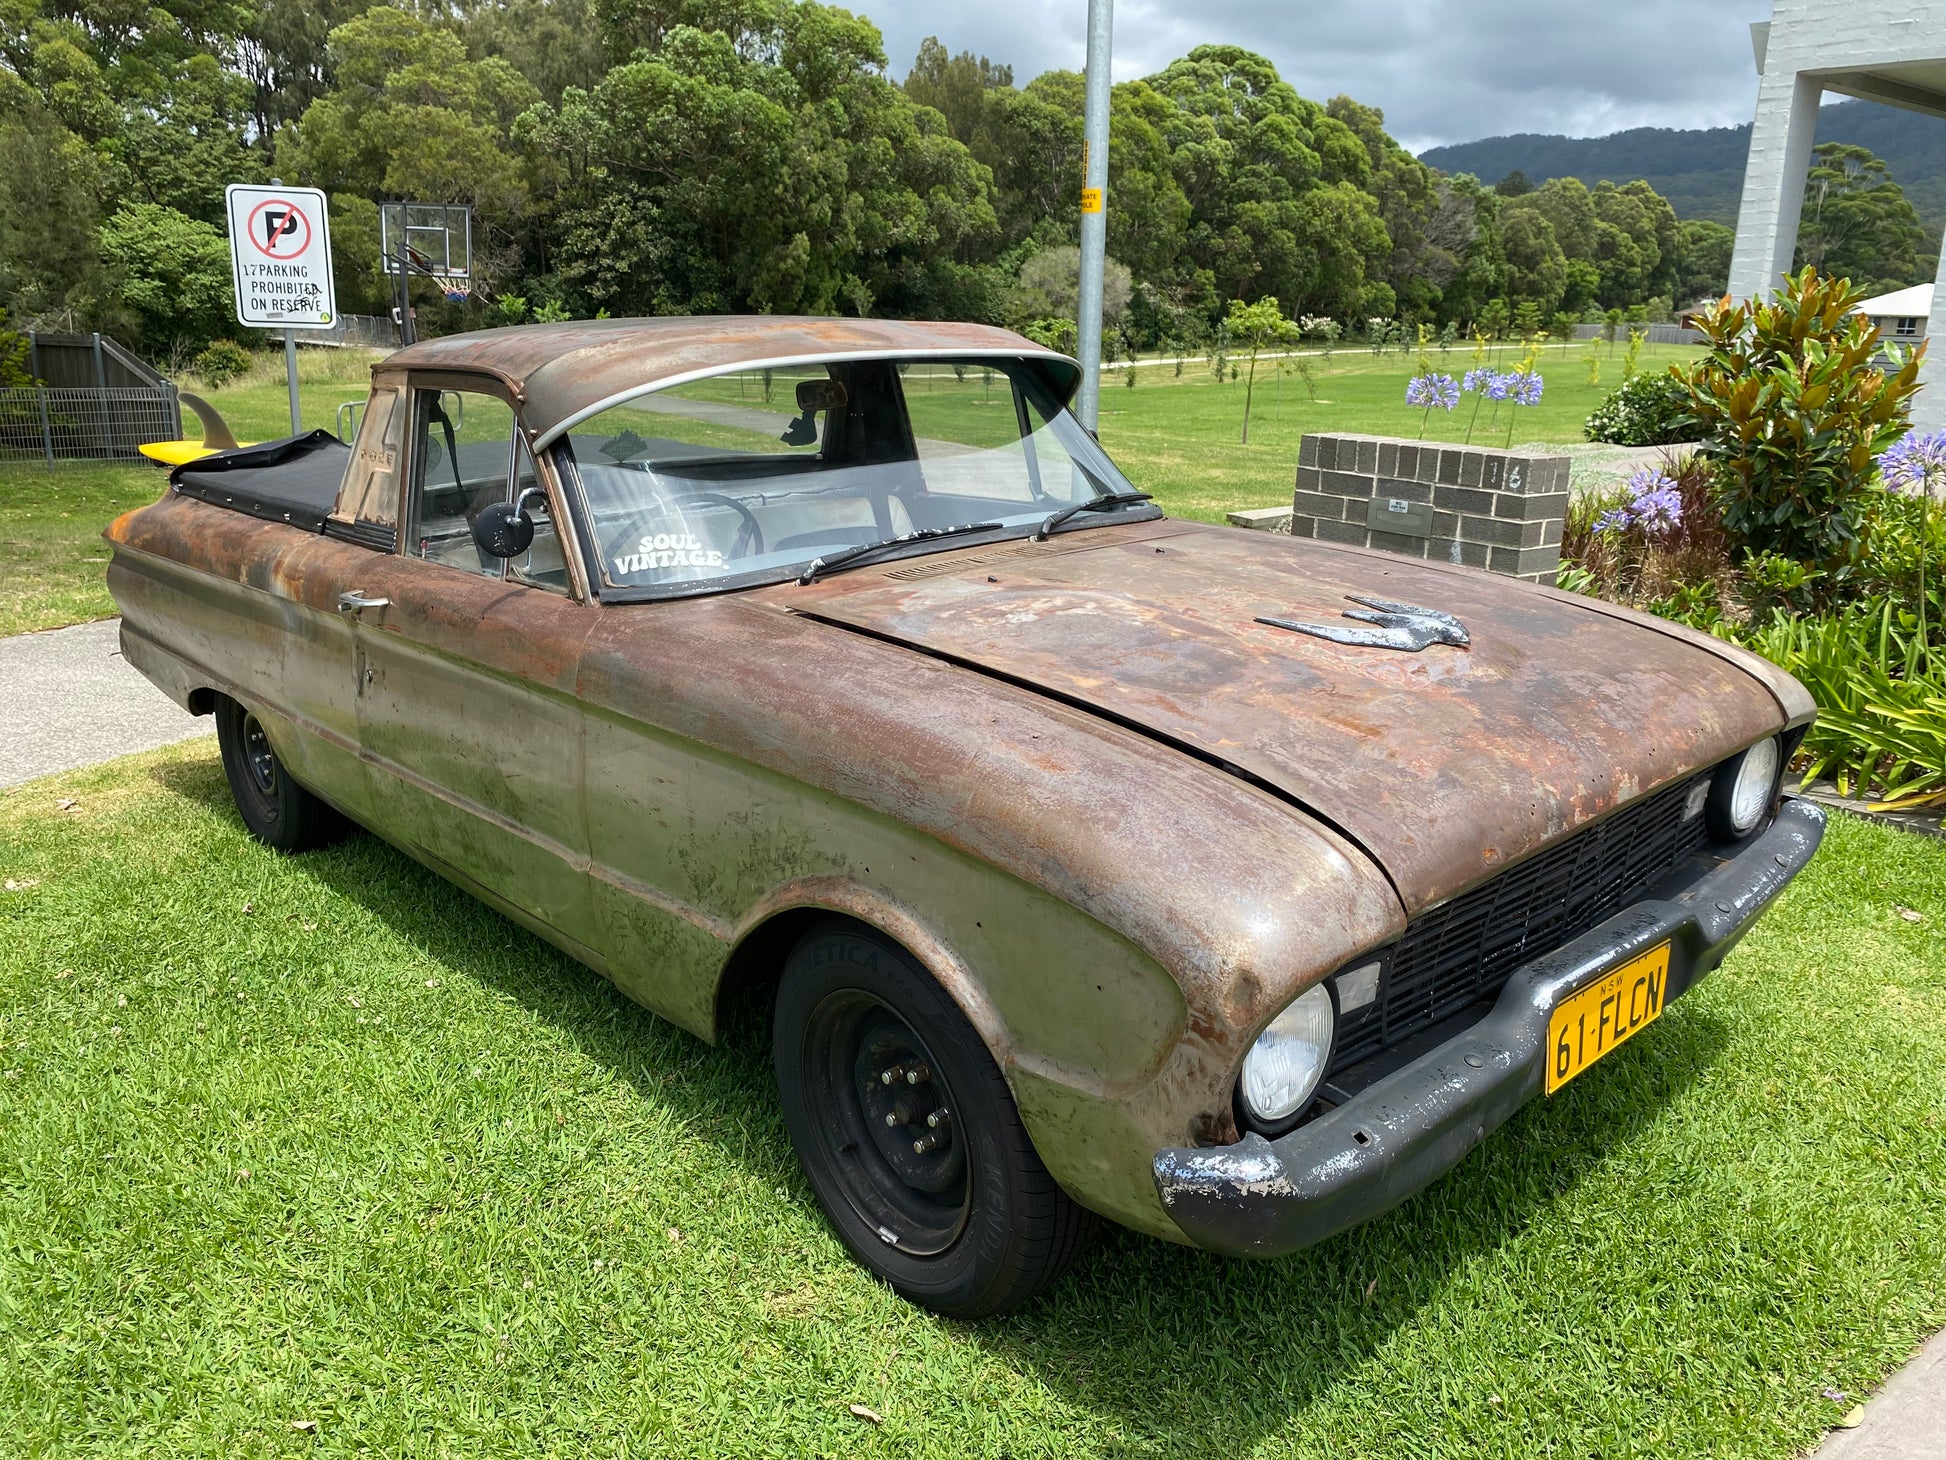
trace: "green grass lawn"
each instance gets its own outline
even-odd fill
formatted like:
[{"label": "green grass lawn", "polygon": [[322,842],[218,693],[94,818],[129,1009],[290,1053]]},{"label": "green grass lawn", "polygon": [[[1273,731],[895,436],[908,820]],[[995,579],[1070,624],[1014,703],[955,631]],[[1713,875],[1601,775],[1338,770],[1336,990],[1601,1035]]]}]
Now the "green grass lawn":
[{"label": "green grass lawn", "polygon": [[1275,1264],[1236,1263],[1117,1233],[1027,1314],[962,1326],[908,1308],[857,1272],[821,1222],[789,1151],[758,1038],[713,1051],[638,1011],[590,974],[368,837],[292,861],[251,844],[233,813],[208,741],[0,792],[0,1453],[1036,1456],[1788,1457],[1810,1444],[1946,1316],[1946,845],[1851,821],[1721,972],[1559,1097],[1532,1105],[1452,1176],[1377,1223]]},{"label": "green grass lawn", "polygon": [[[1228,510],[1289,504],[1301,434],[1326,430],[1418,436],[1425,421],[1402,403],[1413,357],[1340,350],[1330,362],[1311,359],[1313,397],[1301,379],[1260,362],[1249,446],[1240,445],[1244,385],[1215,382],[1204,364],[1143,366],[1131,391],[1112,369],[1102,388],[1101,438],[1137,486],[1149,491],[1174,515],[1218,522]],[[107,554],[98,534],[120,512],[155,499],[164,486],[161,472],[153,467],[6,464],[0,475],[0,636],[111,615],[115,611],[101,581]],[[1515,419],[1515,441],[1579,442],[1584,418],[1619,379],[1619,362],[1604,361],[1604,385],[1587,385],[1588,346],[1550,350],[1541,364],[1548,383],[1544,402]],[[340,403],[364,400],[372,355],[367,352],[308,350],[299,353],[301,414],[306,428],[333,428]],[[206,393],[243,441],[288,434],[287,400],[280,358],[262,364],[244,381]],[[1458,412],[1431,420],[1429,439],[1461,439],[1473,401]],[[662,417],[658,430],[713,440],[735,436]],[[1459,375],[1470,363],[1470,350],[1458,348],[1435,365]],[[1672,347],[1646,350],[1644,366],[1657,369],[1683,353]],[[1507,418],[1490,433],[1482,414],[1475,441],[1503,441]],[[921,382],[914,388],[917,414],[929,409]],[[772,409],[789,412],[788,390],[778,390]],[[185,434],[199,434],[192,417]],[[720,398],[738,399],[724,386]]]},{"label": "green grass lawn", "polygon": [[157,500],[167,481],[161,470],[144,466],[64,464],[51,471],[42,466],[0,465],[0,635],[30,632],[111,616],[115,611],[104,580],[110,550],[100,535],[108,523],[124,512]]},{"label": "green grass lawn", "polygon": [[[1503,408],[1495,421],[1489,405],[1474,421],[1475,396],[1464,397],[1459,411],[1427,415],[1404,405],[1405,384],[1415,370],[1415,356],[1339,350],[1328,364],[1312,355],[1310,384],[1269,361],[1259,361],[1248,446],[1240,442],[1245,399],[1244,382],[1216,384],[1206,364],[1188,361],[1179,377],[1170,365],[1140,367],[1135,388],[1126,387],[1124,371],[1110,367],[1101,389],[1100,437],[1137,486],[1151,491],[1172,515],[1219,522],[1229,510],[1289,505],[1300,439],[1307,432],[1350,432],[1458,442],[1473,422],[1473,444],[1503,446],[1511,423],[1513,442],[1580,443],[1586,418],[1620,383],[1621,360],[1601,345],[1602,383],[1588,384],[1589,345],[1547,348],[1538,367],[1547,385],[1542,403],[1534,408]],[[1645,348],[1641,368],[1659,370],[1695,352],[1674,346]],[[1435,369],[1460,377],[1471,365],[1471,348],[1455,347],[1448,357],[1432,351]],[[1500,368],[1511,369],[1518,358],[1511,349],[1499,352]]]}]

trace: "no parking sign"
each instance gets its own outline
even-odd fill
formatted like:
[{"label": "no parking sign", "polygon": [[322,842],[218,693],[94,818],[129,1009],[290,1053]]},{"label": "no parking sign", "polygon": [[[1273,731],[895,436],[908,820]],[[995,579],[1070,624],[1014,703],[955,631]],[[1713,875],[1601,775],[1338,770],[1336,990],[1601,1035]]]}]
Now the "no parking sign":
[{"label": "no parking sign", "polygon": [[233,184],[226,189],[237,318],[245,326],[295,328],[328,328],[336,323],[335,292],[331,264],[325,194],[312,188]]}]

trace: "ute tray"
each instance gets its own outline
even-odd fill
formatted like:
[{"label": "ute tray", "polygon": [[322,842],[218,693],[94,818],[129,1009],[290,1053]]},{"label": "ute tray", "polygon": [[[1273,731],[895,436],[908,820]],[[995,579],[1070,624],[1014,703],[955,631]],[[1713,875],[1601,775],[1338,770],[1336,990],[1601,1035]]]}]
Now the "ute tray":
[{"label": "ute tray", "polygon": [[319,429],[306,434],[222,452],[176,467],[169,478],[175,493],[268,521],[287,523],[307,531],[324,533],[349,528],[349,524],[327,522],[350,460],[351,449],[329,432]]}]

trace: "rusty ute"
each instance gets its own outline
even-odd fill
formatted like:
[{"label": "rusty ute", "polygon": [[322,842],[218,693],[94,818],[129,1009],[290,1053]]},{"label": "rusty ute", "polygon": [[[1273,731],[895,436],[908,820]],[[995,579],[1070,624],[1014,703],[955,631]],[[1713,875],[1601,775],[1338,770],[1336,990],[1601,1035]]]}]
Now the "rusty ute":
[{"label": "rusty ute", "polygon": [[768,997],[779,1101],[816,1198],[859,1261],[919,1303],[970,1317],[1022,1303],[1072,1260],[1095,1215],[1228,1254],[1284,1254],[1382,1213],[1446,1171],[1526,1101],[1567,1084],[1711,970],[1817,848],[1822,818],[1779,786],[1814,705],[1788,675],[1733,646],[1619,607],[1458,568],[1166,519],[1066,412],[1079,368],[1009,332],[970,325],[724,318],[558,324],[431,340],[383,360],[349,446],[319,432],[178,467],[162,500],[113,524],[111,577],[127,659],[191,711],[214,714],[238,809],[264,842],[295,852],[357,822],[589,966],[646,1007],[709,1040],[733,998]]}]

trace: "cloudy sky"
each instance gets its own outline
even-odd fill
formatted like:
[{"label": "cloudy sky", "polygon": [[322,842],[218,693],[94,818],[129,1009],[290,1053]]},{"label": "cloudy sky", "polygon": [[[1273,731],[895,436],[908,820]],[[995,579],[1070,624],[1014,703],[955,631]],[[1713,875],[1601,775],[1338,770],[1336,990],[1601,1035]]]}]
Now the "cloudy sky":
[{"label": "cloudy sky", "polygon": [[[1341,91],[1385,111],[1390,131],[1412,149],[1518,131],[1597,135],[1636,126],[1700,127],[1749,122],[1757,86],[1747,27],[1770,16],[1770,0],[1479,0],[1464,5],[1445,0],[1117,0],[1115,20],[1117,80],[1150,74],[1199,43],[1234,42],[1267,55],[1302,94],[1321,101]],[[848,0],[883,29],[894,74],[902,79],[922,37],[935,33],[952,51],[970,50],[1013,65],[1019,83],[1050,67],[1082,67],[1087,0]]]}]

